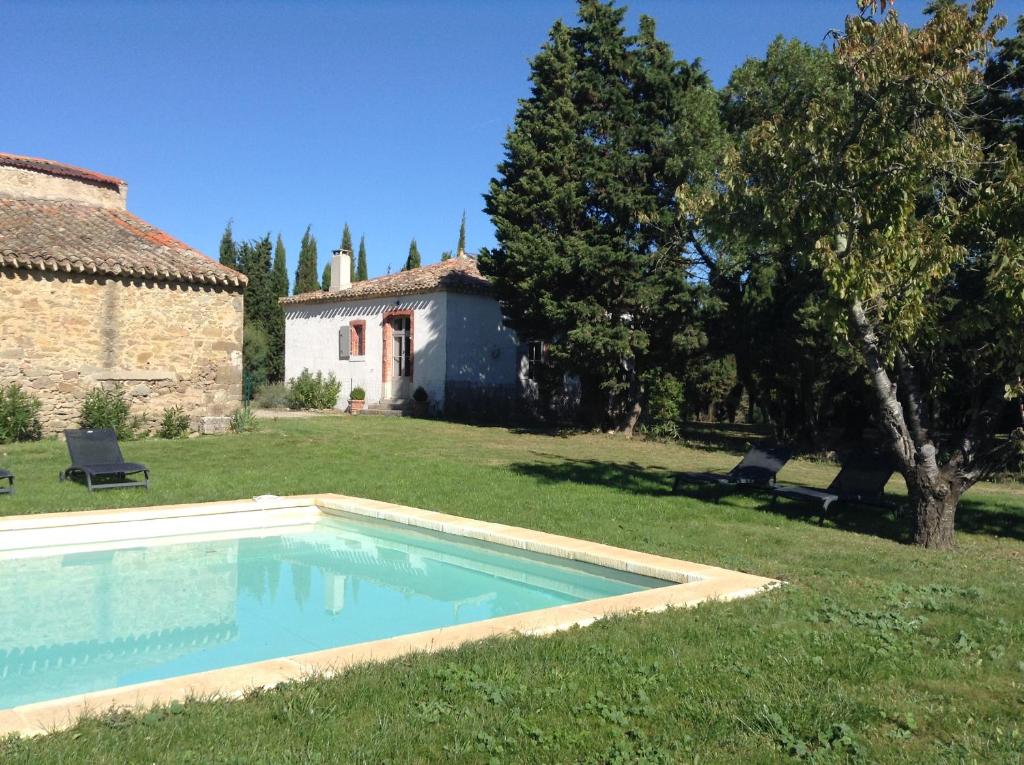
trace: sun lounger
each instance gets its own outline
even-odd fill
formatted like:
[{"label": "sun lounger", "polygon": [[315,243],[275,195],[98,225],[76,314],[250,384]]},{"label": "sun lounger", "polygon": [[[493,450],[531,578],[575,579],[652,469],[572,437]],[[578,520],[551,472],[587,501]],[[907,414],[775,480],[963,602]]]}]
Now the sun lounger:
[{"label": "sun lounger", "polygon": [[727,473],[701,472],[683,472],[676,475],[673,486],[673,492],[677,494],[682,486],[696,484],[714,484],[726,487],[732,486],[737,487],[748,486],[767,487],[774,483],[776,474],[790,458],[792,453],[790,448],[766,444],[760,444],[751,448],[741,462]]},{"label": "sun lounger", "polygon": [[[139,487],[148,489],[149,479],[149,470],[144,464],[125,462],[114,431],[110,429],[78,429],[64,431],[72,465],[59,475],[62,481],[75,475],[83,476],[90,491],[102,489]],[[144,473],[144,480],[131,479],[127,476]]]},{"label": "sun lounger", "polygon": [[798,486],[776,484],[772,489],[772,503],[779,497],[819,504],[821,509],[819,522],[823,522],[825,515],[833,504],[840,502],[887,506],[884,497],[884,488],[894,471],[892,460],[887,456],[871,450],[858,450],[850,454],[829,486],[824,490]]}]

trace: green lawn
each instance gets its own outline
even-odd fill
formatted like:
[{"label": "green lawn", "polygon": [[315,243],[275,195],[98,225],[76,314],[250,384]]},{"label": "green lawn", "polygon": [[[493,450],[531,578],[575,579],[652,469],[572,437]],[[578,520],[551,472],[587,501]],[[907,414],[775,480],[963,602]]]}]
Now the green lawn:
[{"label": "green lawn", "polygon": [[[0,513],[9,514],[235,498],[267,493],[341,492],[549,531],[784,579],[792,586],[745,601],[610,620],[546,638],[497,639],[448,653],[361,667],[331,680],[311,679],[235,702],[199,701],[141,713],[106,715],[48,737],[0,741],[0,763],[55,763],[612,762],[882,762],[1022,763],[1024,756],[1024,492],[1018,485],[979,486],[968,495],[957,552],[932,554],[899,543],[899,528],[877,511],[850,509],[821,528],[794,504],[770,510],[764,498],[736,495],[716,504],[669,494],[670,470],[732,466],[736,455],[594,435],[564,437],[405,419],[334,418],[264,422],[259,433],[171,442],[147,441],[125,445],[126,458],[148,463],[154,470],[153,489],[88,494],[83,487],[55,480],[66,459],[63,445],[55,441],[0,447],[0,464],[18,472],[18,495],[0,498]],[[827,485],[836,468],[797,461],[782,471],[781,480]]]}]

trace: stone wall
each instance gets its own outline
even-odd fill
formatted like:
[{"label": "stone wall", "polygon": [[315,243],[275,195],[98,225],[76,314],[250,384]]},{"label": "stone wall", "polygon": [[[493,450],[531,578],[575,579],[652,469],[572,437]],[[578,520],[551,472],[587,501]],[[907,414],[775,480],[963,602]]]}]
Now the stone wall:
[{"label": "stone wall", "polygon": [[126,209],[127,187],[124,183],[116,187],[112,184],[74,178],[55,176],[51,174],[16,167],[0,166],[0,191],[17,197],[61,201],[74,201],[105,208]]},{"label": "stone wall", "polygon": [[151,430],[167,406],[183,406],[196,427],[201,416],[229,414],[242,402],[242,350],[243,296],[240,290],[126,279],[0,268],[0,386],[15,381],[41,400],[44,435],[76,426],[82,398],[94,387],[122,385],[130,397],[133,413],[144,415]]}]

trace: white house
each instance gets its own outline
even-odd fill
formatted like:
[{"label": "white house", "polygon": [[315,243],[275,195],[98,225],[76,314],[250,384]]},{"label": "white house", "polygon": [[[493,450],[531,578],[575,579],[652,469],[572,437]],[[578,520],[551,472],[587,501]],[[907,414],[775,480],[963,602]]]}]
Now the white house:
[{"label": "white house", "polygon": [[495,401],[517,397],[528,374],[529,362],[513,331],[504,326],[500,309],[474,258],[463,255],[435,264],[354,283],[350,282],[351,254],[340,250],[332,257],[331,289],[281,298],[286,320],[285,379],[292,379],[304,371],[333,373],[342,384],[338,407],[345,408],[351,388],[363,387],[368,405],[397,406],[410,399],[417,386],[425,388],[433,411],[444,411],[446,395],[477,391]]}]

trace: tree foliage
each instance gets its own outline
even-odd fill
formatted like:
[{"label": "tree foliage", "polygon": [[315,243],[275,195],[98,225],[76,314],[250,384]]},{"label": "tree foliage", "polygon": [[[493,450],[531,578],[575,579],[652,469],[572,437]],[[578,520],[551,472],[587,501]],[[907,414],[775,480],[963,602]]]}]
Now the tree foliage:
[{"label": "tree foliage", "polygon": [[414,239],[412,239],[409,247],[409,251],[407,259],[402,270],[409,270],[421,267],[421,258],[415,237]]},{"label": "tree foliage", "polygon": [[552,363],[580,378],[588,410],[628,432],[634,426],[643,401],[645,380],[655,371],[679,365],[702,339],[690,330],[701,307],[702,289],[691,280],[694,264],[692,223],[679,213],[674,191],[681,185],[698,191],[710,185],[725,137],[717,113],[717,96],[700,64],[676,61],[668,45],[656,37],[653,20],[643,16],[638,35],[627,34],[623,24],[625,10],[593,0],[580,0],[578,27],[556,22],[542,51],[531,61],[531,95],[521,102],[505,145],[505,156],[484,200],[496,228],[497,248],[481,252],[480,267],[492,280],[509,324],[523,337],[550,341]]},{"label": "tree foliage", "polygon": [[927,21],[917,30],[904,25],[894,10],[872,0],[860,0],[861,13],[848,16],[843,31],[837,33],[827,86],[814,90],[791,112],[755,115],[740,131],[723,173],[725,195],[685,195],[690,206],[738,223],[751,247],[781,264],[794,255],[824,326],[866,376],[874,411],[915,504],[915,540],[928,546],[952,545],[954,513],[961,493],[1004,461],[1011,443],[997,438],[995,425],[1010,396],[1017,395],[1024,357],[1022,353],[1024,253],[1021,246],[1021,168],[1014,146],[988,143],[976,126],[985,65],[1000,23],[988,21],[991,0],[980,0],[970,9],[951,2],[934,3]]},{"label": "tree foliage", "polygon": [[221,239],[219,249],[219,263],[233,269],[237,269],[238,265],[238,255],[236,245],[233,239],[232,225],[232,221],[229,220],[226,226]]},{"label": "tree foliage", "polygon": [[344,225],[340,247],[340,249],[346,251],[350,258],[350,267],[351,269],[350,278],[352,282],[357,281],[357,264],[354,256],[355,252],[353,248],[352,238],[347,221]]},{"label": "tree foliage", "polygon": [[358,256],[358,261],[356,273],[356,281],[364,281],[368,279],[368,273],[367,258],[365,244],[365,237],[361,235]]},{"label": "tree foliage", "polygon": [[294,286],[294,294],[299,294],[316,291],[320,287],[317,250],[317,242],[311,231],[311,226],[308,226],[301,241]]}]

